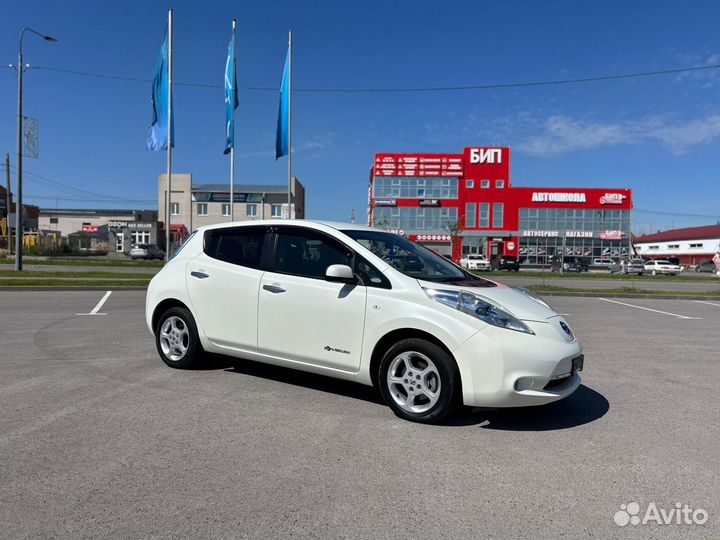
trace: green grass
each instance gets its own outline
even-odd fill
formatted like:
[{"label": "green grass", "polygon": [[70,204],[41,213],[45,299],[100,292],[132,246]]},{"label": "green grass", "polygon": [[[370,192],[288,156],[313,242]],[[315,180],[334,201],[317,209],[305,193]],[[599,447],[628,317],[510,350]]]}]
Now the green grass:
[{"label": "green grass", "polygon": [[44,286],[45,287],[106,287],[111,288],[134,287],[146,287],[150,280],[125,280],[121,281],[115,280],[67,280],[57,279],[43,280],[30,278],[26,279],[9,280],[0,278],[0,287]]},{"label": "green grass", "polygon": [[571,293],[580,295],[585,294],[624,295],[634,296],[637,295],[660,296],[680,296],[695,297],[700,296],[704,297],[709,296],[720,298],[720,290],[702,292],[688,291],[669,291],[651,290],[628,287],[620,287],[611,289],[572,288],[552,286],[532,285],[526,288],[537,293]]},{"label": "green grass", "polygon": [[[163,266],[163,261],[146,261],[142,260],[134,261],[130,260],[92,259],[80,257],[76,258],[63,257],[39,259],[23,257],[23,265],[51,265],[74,266],[92,266],[115,267],[140,267],[159,268]],[[14,257],[0,257],[0,264],[14,264]]]},{"label": "green grass", "polygon": [[583,273],[568,273],[533,271],[529,271],[511,272],[506,271],[502,272],[472,272],[480,277],[487,276],[510,278],[526,278],[565,279],[587,279],[616,280],[622,282],[642,281],[646,280],[657,281],[676,281],[687,282],[688,280],[697,281],[703,281],[720,282],[720,278],[710,274],[690,272],[681,276],[676,276],[660,275],[654,276],[647,274],[641,276],[635,275],[610,274],[609,272],[599,273],[581,272]]},{"label": "green grass", "polygon": [[108,280],[114,279],[123,280],[129,279],[134,280],[149,280],[153,278],[155,274],[139,273],[101,272],[95,272],[91,271],[85,272],[80,271],[74,272],[50,271],[23,271],[19,273],[12,270],[0,270],[0,278],[60,278],[98,278]]}]

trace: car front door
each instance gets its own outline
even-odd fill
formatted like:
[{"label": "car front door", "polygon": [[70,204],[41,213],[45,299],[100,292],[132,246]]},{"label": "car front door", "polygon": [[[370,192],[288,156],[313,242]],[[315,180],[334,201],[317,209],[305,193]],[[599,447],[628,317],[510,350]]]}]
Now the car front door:
[{"label": "car front door", "polygon": [[241,226],[229,228],[212,229],[205,232],[203,253],[190,260],[187,266],[186,282],[196,321],[207,337],[217,346],[257,352],[257,323],[258,293],[266,262],[271,260],[269,228],[262,226]]},{"label": "car front door", "polygon": [[284,226],[276,228],[274,268],[262,276],[259,294],[258,319],[258,352],[288,360],[353,372],[359,370],[366,305],[366,287],[360,283],[342,283],[326,281],[325,272],[330,265],[341,264],[352,266],[354,253],[349,248],[329,235],[303,227]]}]

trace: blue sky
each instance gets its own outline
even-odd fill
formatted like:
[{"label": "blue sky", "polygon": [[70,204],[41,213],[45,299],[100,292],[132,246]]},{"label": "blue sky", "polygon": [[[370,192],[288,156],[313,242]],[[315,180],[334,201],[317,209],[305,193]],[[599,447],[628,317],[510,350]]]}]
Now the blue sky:
[{"label": "blue sky", "polygon": [[[231,18],[238,18],[238,81],[241,86],[279,87],[289,28],[294,32],[294,87],[299,88],[350,88],[466,85],[593,76],[720,63],[720,3],[658,1],[406,1],[151,2],[3,1],[0,41],[0,64],[16,63],[18,33],[24,25],[55,36],[60,42],[51,45],[31,36],[25,37],[25,61],[31,65],[110,74],[134,78],[151,78],[169,6],[175,10],[175,81],[221,85]],[[673,226],[714,223],[720,216],[720,70],[680,75],[536,88],[406,94],[340,94],[294,93],[294,172],[308,187],[308,217],[348,221],[353,207],[361,220],[365,217],[368,172],[375,151],[457,152],[470,145],[507,145],[513,148],[512,181],[524,186],[631,187],[635,193],[635,226],[638,232]],[[49,183],[27,175],[24,190],[30,202],[52,207],[147,207],[156,205],[157,175],[164,170],[165,154],[144,149],[151,116],[149,84],[32,70],[25,75],[25,114],[40,120],[40,160],[25,159],[26,171],[104,196],[81,202],[82,193],[53,189]],[[228,157],[224,155],[223,88],[175,87],[176,142],[174,171],[193,173],[196,182],[225,182],[228,178]],[[237,120],[237,180],[241,183],[283,183],[286,178],[286,161],[273,159],[278,92],[241,91]],[[16,82],[13,70],[0,68],[0,153],[15,154]]]}]

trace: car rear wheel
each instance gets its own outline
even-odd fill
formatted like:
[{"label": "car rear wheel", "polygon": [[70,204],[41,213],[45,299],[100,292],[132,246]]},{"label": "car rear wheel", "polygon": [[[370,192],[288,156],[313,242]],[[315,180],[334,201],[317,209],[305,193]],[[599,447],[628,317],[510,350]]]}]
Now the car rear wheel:
[{"label": "car rear wheel", "polygon": [[197,327],[190,311],[182,307],[173,307],[165,312],[159,319],[155,329],[156,345],[161,358],[168,366],[180,369],[187,369],[196,366],[203,351],[198,335]]},{"label": "car rear wheel", "polygon": [[437,422],[452,412],[459,404],[459,375],[453,359],[447,352],[437,345],[422,339],[406,339],[397,343],[386,352],[380,364],[378,380],[381,393],[385,401],[397,416],[410,421],[425,423]]}]

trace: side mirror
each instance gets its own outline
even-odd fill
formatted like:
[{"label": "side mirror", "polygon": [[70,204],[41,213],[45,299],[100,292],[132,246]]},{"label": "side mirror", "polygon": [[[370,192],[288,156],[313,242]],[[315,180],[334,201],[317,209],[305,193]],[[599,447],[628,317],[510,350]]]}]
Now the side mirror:
[{"label": "side mirror", "polygon": [[352,270],[349,266],[340,264],[329,265],[326,271],[325,276],[326,281],[332,282],[351,283],[355,283],[357,280]]}]

